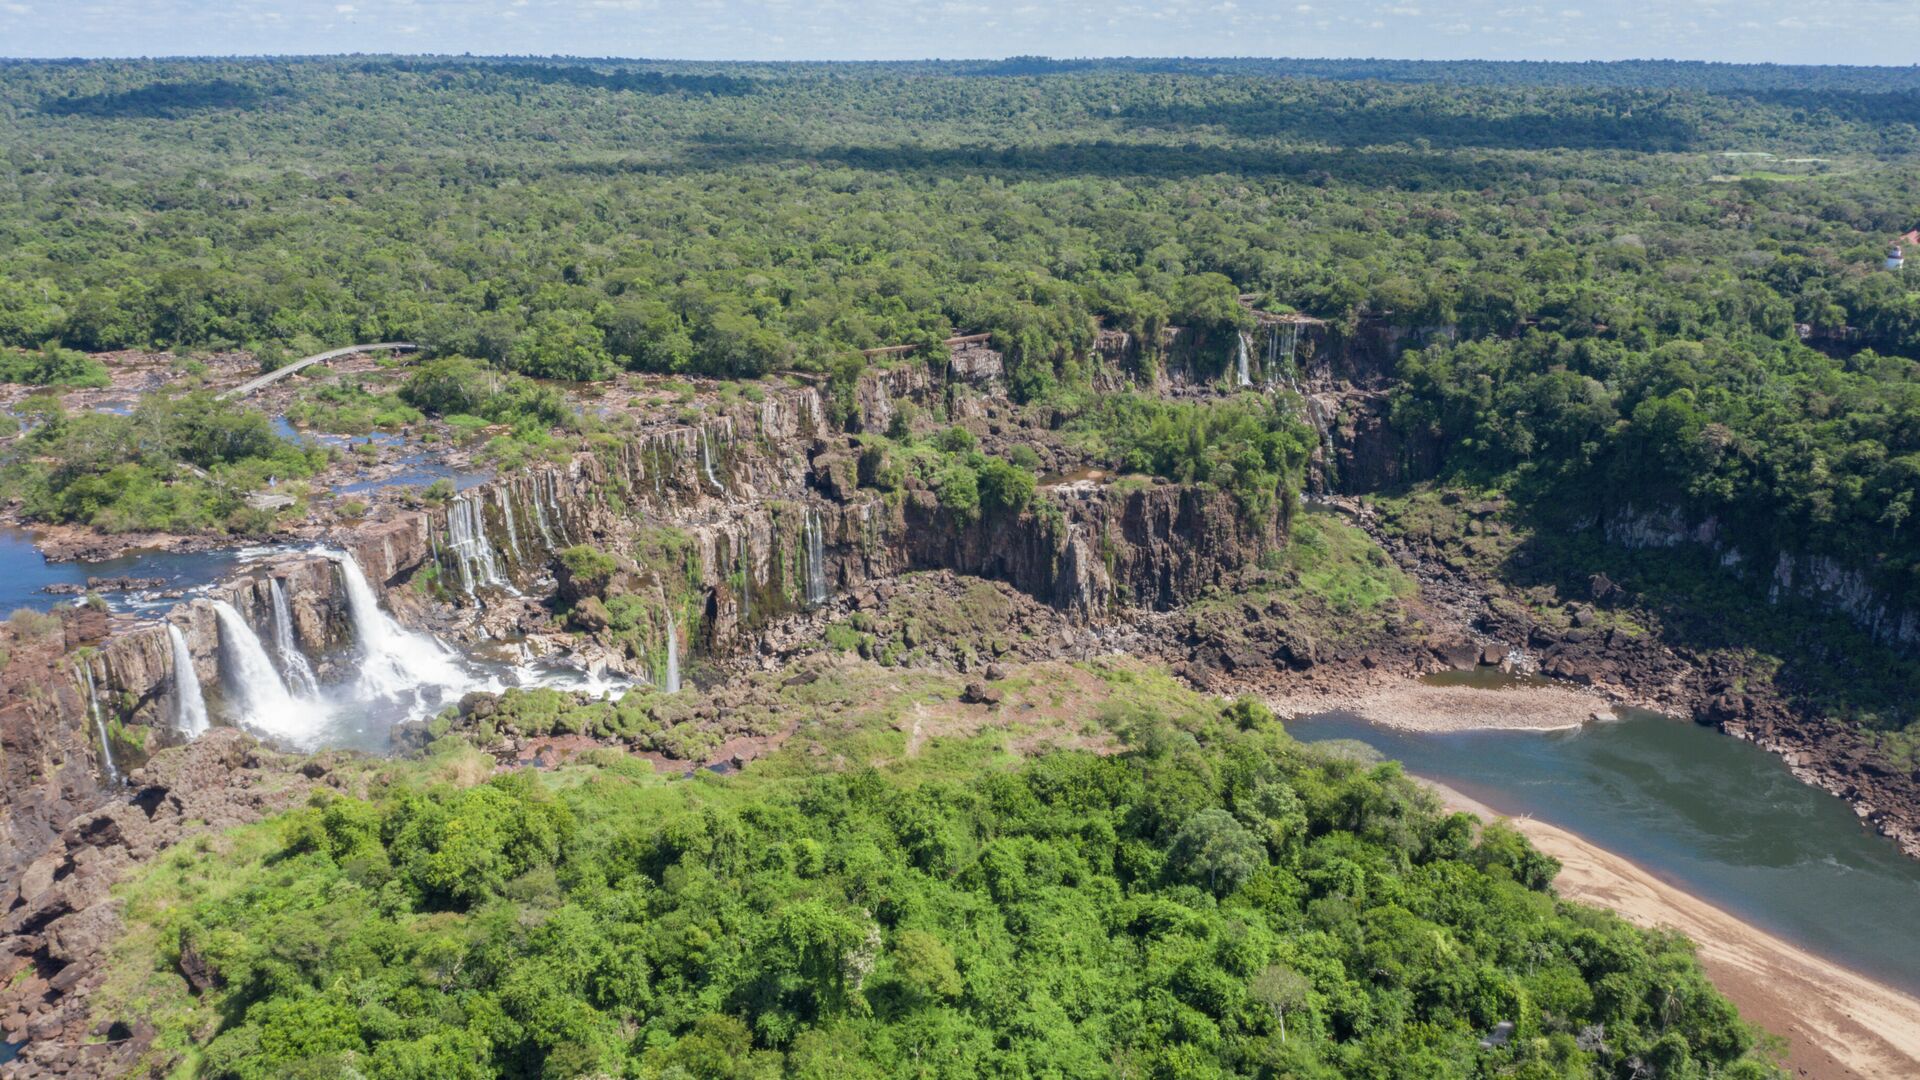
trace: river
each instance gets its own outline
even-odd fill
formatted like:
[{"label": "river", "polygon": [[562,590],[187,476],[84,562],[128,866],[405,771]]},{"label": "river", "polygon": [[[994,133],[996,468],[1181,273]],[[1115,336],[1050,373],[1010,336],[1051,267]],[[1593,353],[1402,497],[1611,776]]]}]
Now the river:
[{"label": "river", "polygon": [[77,597],[44,592],[49,584],[84,586],[89,577],[111,578],[125,576],[163,580],[163,584],[135,595],[110,593],[103,596],[117,610],[165,610],[179,600],[157,594],[194,589],[224,578],[243,562],[273,554],[272,547],[232,548],[198,552],[138,551],[106,560],[53,562],[46,559],[25,530],[0,527],[0,617],[18,608],[45,610],[74,601]]},{"label": "river", "polygon": [[1387,729],[1339,712],[1289,722],[1289,730],[1303,740],[1357,739],[1366,742],[1413,773],[1445,783],[1509,815],[1533,815],[1632,860],[1662,879],[1824,957],[1909,992],[1920,993],[1920,864],[1861,826],[1845,802],[1795,780],[1777,756],[1699,725],[1630,708],[1617,721],[1546,733],[1492,731],[1428,734]]}]

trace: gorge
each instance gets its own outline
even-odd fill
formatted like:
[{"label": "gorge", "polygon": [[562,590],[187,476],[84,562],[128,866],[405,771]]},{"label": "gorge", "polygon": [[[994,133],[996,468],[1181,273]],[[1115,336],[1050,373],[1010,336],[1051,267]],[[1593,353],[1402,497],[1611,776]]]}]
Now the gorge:
[{"label": "gorge", "polygon": [[[1671,695],[1675,659],[1639,672],[1646,643],[1623,642],[1618,655],[1516,618],[1484,579],[1458,608],[1430,598],[1419,622],[1353,627],[1333,612],[1274,600],[1280,619],[1243,603],[1227,619],[1197,615],[1220,598],[1260,593],[1275,555],[1310,525],[1405,544],[1348,501],[1356,485],[1417,474],[1425,454],[1381,412],[1384,361],[1364,341],[1298,319],[1269,322],[1265,347],[1238,342],[1224,374],[1179,362],[1207,351],[1171,331],[1150,384],[1170,400],[1225,401],[1249,389],[1297,411],[1313,507],[1277,501],[1252,514],[1234,494],[1204,485],[1119,477],[1009,399],[997,355],[973,346],[965,364],[908,361],[861,378],[844,421],[835,424],[822,386],[802,380],[764,388],[757,400],[710,398],[690,422],[662,421],[646,409],[646,383],[622,391],[640,419],[628,435],[452,491],[438,506],[388,505],[368,522],[262,551],[158,617],[60,615],[76,656],[71,689],[55,693],[36,736],[42,761],[65,750],[93,763],[84,786],[66,768],[22,789],[64,784],[67,794],[35,805],[13,798],[7,843],[22,882],[7,923],[16,964],[43,955],[55,927],[100,917],[69,890],[27,892],[91,845],[62,820],[105,803],[161,797],[142,766],[159,751],[204,737],[210,722],[242,728],[289,752],[359,749],[379,754],[420,746],[540,687],[580,702],[681,697],[685,665],[710,693],[748,671],[783,671],[851,626],[860,652],[911,668],[931,664],[992,681],[1012,663],[1119,653],[1164,658],[1196,684],[1219,692],[1279,690],[1295,684],[1360,687],[1442,666],[1541,668],[1575,674],[1604,694],[1703,714],[1718,703]],[[1632,835],[1581,817],[1562,819],[1800,943],[1906,986],[1905,944],[1822,936],[1802,902],[1882,905],[1920,888],[1911,864],[1881,865],[1868,877],[1790,891],[1727,886],[1694,833],[1665,844],[1657,811]],[[930,488],[886,487],[889,446],[872,436],[942,414],[989,449],[1027,445],[1047,470],[1026,507],[957,511]],[[653,734],[496,732],[484,738],[500,762],[555,763],[592,745],[626,746],[671,768],[731,770],[777,746],[793,727],[720,713],[680,721],[660,705],[641,706],[664,718]],[[889,595],[930,573],[996,581],[1049,614],[943,639],[922,608],[891,624]],[[1478,769],[1505,779],[1549,775],[1539,735],[1517,735],[1507,758],[1474,752],[1465,771],[1422,743],[1312,717],[1295,726],[1302,738],[1355,737],[1509,809],[1533,810],[1526,797],[1473,788]],[[1110,337],[1102,350],[1114,380],[1140,379],[1141,354],[1131,341]],[[1663,744],[1666,721],[1641,719],[1582,738]],[[90,993],[54,992],[40,1005],[48,1018],[86,1016]],[[1821,843],[1856,852],[1844,814],[1824,814]],[[26,1061],[61,1039],[40,1023]],[[81,962],[37,961],[48,978]],[[1402,565],[1425,575],[1417,551],[1402,550]]]},{"label": "gorge", "polygon": [[[950,364],[909,363],[862,378],[843,426],[831,423],[821,387],[799,383],[719,406],[693,424],[645,422],[629,438],[459,490],[439,508],[393,512],[376,522],[323,538],[332,547],[264,553],[159,621],[137,621],[85,645],[69,692],[54,695],[64,746],[87,746],[97,792],[153,751],[204,730],[208,712],[301,747],[341,744],[384,751],[390,726],[423,721],[467,692],[548,683],[601,685],[607,673],[676,690],[687,655],[715,665],[767,664],[789,654],[792,625],[836,618],[858,594],[902,573],[943,569],[1002,581],[1070,617],[1094,641],[1133,641],[1169,658],[1194,657],[1202,683],[1256,688],[1271,681],[1233,633],[1180,626],[1178,610],[1244,575],[1283,543],[1292,509],[1281,504],[1252,519],[1205,486],[1071,479],[1040,487],[1034,511],[960,518],[923,490],[886,493],[869,486],[860,435],[887,430],[905,410],[947,413],[994,447],[1030,440],[1064,466],[1077,461],[1007,399],[998,355],[971,344]],[[1433,453],[1383,412],[1396,339],[1289,318],[1266,320],[1258,364],[1240,339],[1225,377],[1205,373],[1204,346],[1185,331],[1168,331],[1154,366],[1127,335],[1103,336],[1097,352],[1116,380],[1149,376],[1159,393],[1180,397],[1253,384],[1292,398],[1315,433],[1308,485],[1325,492],[1367,491],[1429,471]],[[1822,785],[1838,791],[1849,779],[1819,772],[1776,705],[1754,698],[1732,713],[1713,677],[1668,654],[1644,671],[1646,641],[1624,643],[1622,660],[1502,605],[1481,602],[1411,636],[1395,630],[1330,651],[1307,639],[1266,644],[1279,673],[1338,679],[1377,665],[1415,672],[1470,651],[1573,675],[1622,701],[1694,715],[1788,752]],[[626,596],[617,646],[606,632],[603,603],[564,566],[563,553],[577,546],[656,552],[654,562],[616,567]],[[1872,633],[1901,633],[1859,582],[1835,592],[1832,573],[1803,575],[1812,602],[1833,601]],[[11,859],[28,863],[59,822],[16,813],[9,819]],[[1860,793],[1864,816],[1911,843],[1912,823],[1894,798]],[[1607,540],[1627,547],[1678,542],[1640,517],[1606,525]],[[557,633],[540,606],[556,592],[576,633]],[[1788,600],[1794,578],[1776,573],[1769,598]],[[1408,543],[1368,525],[1389,548]],[[599,610],[583,624],[579,600]]]}]

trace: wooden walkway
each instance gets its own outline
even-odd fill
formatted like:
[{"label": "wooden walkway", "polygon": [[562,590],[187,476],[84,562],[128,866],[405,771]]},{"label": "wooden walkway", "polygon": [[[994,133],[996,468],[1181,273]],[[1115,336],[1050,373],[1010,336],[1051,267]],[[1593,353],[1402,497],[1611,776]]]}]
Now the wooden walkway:
[{"label": "wooden walkway", "polygon": [[389,342],[383,343],[354,345],[321,353],[300,359],[257,377],[218,395],[219,400],[244,398],[277,381],[313,365],[360,353],[379,351],[405,352],[418,350],[421,346],[407,342]]},{"label": "wooden walkway", "polygon": [[[916,345],[896,345],[862,350],[862,355],[869,357],[898,354],[912,351],[922,346]],[[955,336],[944,340],[942,344],[951,347],[966,344],[987,342],[992,338],[990,333]]]}]

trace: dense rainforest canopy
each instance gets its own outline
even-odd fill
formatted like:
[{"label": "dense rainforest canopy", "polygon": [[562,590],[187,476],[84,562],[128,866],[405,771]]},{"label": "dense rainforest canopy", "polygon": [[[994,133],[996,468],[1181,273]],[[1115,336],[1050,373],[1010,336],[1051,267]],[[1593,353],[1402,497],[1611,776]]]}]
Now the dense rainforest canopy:
[{"label": "dense rainforest canopy", "polygon": [[[1117,688],[1096,721],[1131,744],[1118,756],[1060,749],[1023,763],[999,750],[1004,733],[954,741],[911,764],[847,770],[796,750],[727,780],[669,781],[616,750],[554,773],[524,771],[475,784],[490,763],[451,734],[423,764],[387,766],[369,798],[331,797],[242,835],[235,853],[175,855],[132,892],[128,995],[174,1045],[216,1012],[223,1022],[196,1062],[208,1077],[833,1077],[1528,1077],[1772,1078],[1750,1031],[1705,980],[1687,944],[1547,894],[1556,866],[1510,829],[1443,814],[1397,768],[1298,745],[1255,703],[1219,707],[1119,668],[1102,670]],[[794,691],[797,706],[872,695],[830,675]],[[189,999],[170,968],[187,954],[220,988]],[[844,739],[872,734],[840,719]]]},{"label": "dense rainforest canopy", "polygon": [[1920,125],[1920,89],[1910,71],[1689,64],[1514,65],[1312,61],[1009,61],[993,64],[719,65],[354,59],[9,64],[0,69],[0,345],[78,349],[260,347],[278,357],[357,340],[408,338],[535,376],[596,379],[620,367],[743,376],[788,369],[857,370],[859,349],[990,331],[1023,398],[1049,397],[1082,383],[1096,325],[1154,335],[1167,324],[1224,332],[1250,319],[1237,294],[1352,326],[1364,319],[1451,330],[1456,338],[1403,361],[1395,418],[1442,440],[1448,469],[1533,485],[1539,504],[1578,513],[1677,503],[1787,545],[1845,554],[1898,598],[1920,595],[1912,512],[1920,465],[1920,298],[1909,278],[1880,270],[1888,242],[1920,222],[1911,154]]}]

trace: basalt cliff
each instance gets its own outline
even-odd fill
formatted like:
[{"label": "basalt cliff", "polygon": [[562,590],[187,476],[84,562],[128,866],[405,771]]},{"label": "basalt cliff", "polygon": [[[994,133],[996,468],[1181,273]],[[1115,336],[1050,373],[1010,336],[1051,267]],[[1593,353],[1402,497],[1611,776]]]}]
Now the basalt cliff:
[{"label": "basalt cliff", "polygon": [[[1057,419],[1008,397],[1000,355],[981,343],[865,375],[843,396],[803,379],[703,401],[694,413],[646,414],[630,431],[472,485],[437,503],[395,510],[280,550],[149,621],[77,605],[31,633],[14,628],[0,687],[0,866],[6,866],[0,978],[15,980],[0,1019],[39,1048],[77,1047],[90,1036],[84,1011],[61,1003],[85,978],[113,916],[105,888],[116,872],[205,826],[249,820],[295,802],[329,774],[323,760],[288,758],[208,722],[233,713],[259,663],[300,665],[317,685],[349,681],[378,659],[384,622],[495,663],[560,662],[589,682],[622,678],[659,685],[778,665],[813,647],[830,620],[882,611],[910,574],[941,571],[936,589],[979,578],[1011,594],[1021,615],[968,641],[929,640],[910,617],[860,643],[893,662],[936,663],[984,673],[1000,658],[1076,657],[1115,649],[1163,659],[1194,683],[1222,691],[1271,691],[1302,679],[1331,684],[1451,666],[1521,665],[1718,725],[1784,753],[1802,776],[1852,800],[1870,822],[1912,849],[1920,842],[1920,778],[1880,766],[1856,736],[1755,691],[1722,658],[1686,651],[1654,636],[1593,628],[1592,603],[1632,603],[1599,588],[1547,615],[1435,544],[1388,529],[1355,496],[1432,477],[1445,451],[1429,434],[1396,427],[1389,401],[1399,351],[1450,335],[1449,329],[1335,328],[1308,318],[1267,316],[1256,331],[1228,343],[1173,328],[1149,349],[1122,332],[1102,332],[1094,346],[1100,380],[1178,397],[1254,391],[1291,396],[1316,431],[1310,497],[1370,531],[1422,588],[1379,623],[1347,633],[1303,620],[1293,606],[1228,600],[1267,581],[1303,506],[1283,499],[1258,516],[1212,486],[1109,476],[1056,435]],[[1017,512],[956,513],[923,486],[878,484],[858,437],[932,414],[969,429],[988,449],[1028,446],[1044,476],[1032,504]],[[1829,603],[1897,643],[1911,643],[1913,617],[1889,607],[1857,571],[1784,553],[1740,552],[1728,565],[1770,563],[1773,598]],[[1620,545],[1714,544],[1717,537],[1671,512],[1594,523]],[[87,1058],[49,1049],[29,1055],[30,1075],[84,1072]],[[701,754],[725,759],[743,733],[715,714],[721,737]]]}]

